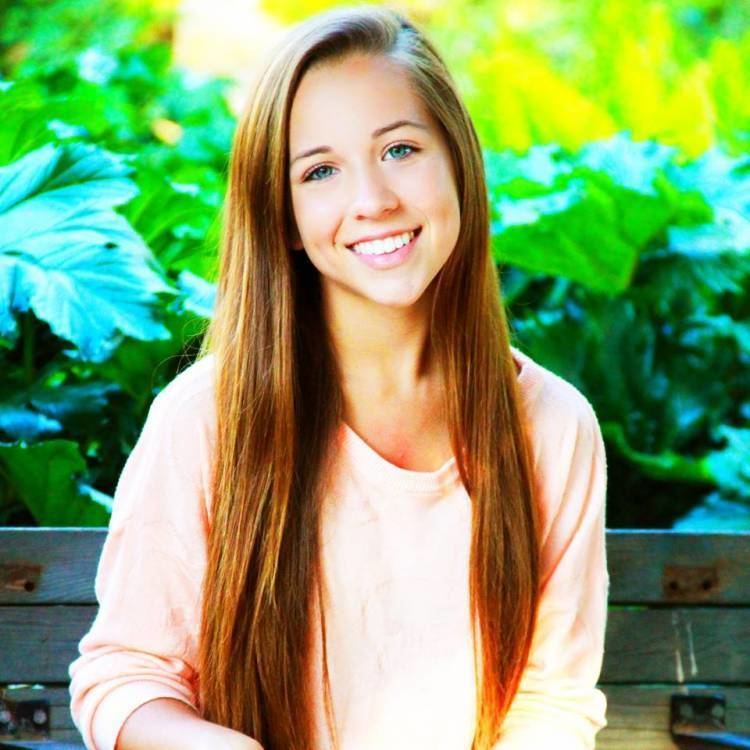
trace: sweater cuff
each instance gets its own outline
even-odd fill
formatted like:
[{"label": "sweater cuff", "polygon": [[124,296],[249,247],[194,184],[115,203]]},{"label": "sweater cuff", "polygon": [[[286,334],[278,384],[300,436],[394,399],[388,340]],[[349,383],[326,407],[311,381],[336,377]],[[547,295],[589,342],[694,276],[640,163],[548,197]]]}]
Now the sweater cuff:
[{"label": "sweater cuff", "polygon": [[499,741],[492,746],[492,750],[528,750],[533,747],[553,747],[557,750],[589,750],[594,745],[588,745],[580,739],[562,734],[559,730],[551,731],[535,729],[522,729],[503,736]]},{"label": "sweater cuff", "polygon": [[197,711],[197,707],[183,693],[160,682],[154,681],[141,680],[128,682],[115,688],[106,694],[97,707],[92,718],[91,731],[95,750],[114,750],[120,731],[126,720],[135,710],[146,703],[159,698],[170,698],[178,700]]},{"label": "sweater cuff", "polygon": [[532,748],[553,748],[557,750],[593,750],[594,746],[576,734],[564,731],[559,727],[550,728],[542,726],[520,728],[503,733],[499,741],[493,745],[492,750],[528,750]]}]

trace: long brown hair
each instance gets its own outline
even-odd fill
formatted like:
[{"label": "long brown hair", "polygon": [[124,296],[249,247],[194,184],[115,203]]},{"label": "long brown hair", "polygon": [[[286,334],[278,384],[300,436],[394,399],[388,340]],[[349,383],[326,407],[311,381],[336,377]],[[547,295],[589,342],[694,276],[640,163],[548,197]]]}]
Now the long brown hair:
[{"label": "long brown hair", "polygon": [[475,129],[440,56],[418,28],[402,14],[382,7],[361,6],[322,13],[292,28],[268,58],[235,132],[224,215],[217,303],[200,355],[215,354],[217,427],[207,568],[204,582],[199,664],[201,708],[204,718],[253,736],[268,750],[310,750],[315,741],[310,656],[315,598],[320,579],[318,524],[333,439],[343,420],[343,400],[336,358],[323,320],[318,272],[302,252],[290,252],[293,223],[288,175],[288,123],[293,97],[306,70],[354,52],[386,56],[400,64],[443,132],[451,154],[461,210],[461,225],[457,245],[435,281],[429,344],[444,377],[451,443],[463,483],[473,502],[469,585],[476,671],[477,715],[473,748],[486,750],[496,739],[528,658],[538,605],[539,565],[539,522],[529,445],[497,272],[489,250],[489,212],[482,155]]}]

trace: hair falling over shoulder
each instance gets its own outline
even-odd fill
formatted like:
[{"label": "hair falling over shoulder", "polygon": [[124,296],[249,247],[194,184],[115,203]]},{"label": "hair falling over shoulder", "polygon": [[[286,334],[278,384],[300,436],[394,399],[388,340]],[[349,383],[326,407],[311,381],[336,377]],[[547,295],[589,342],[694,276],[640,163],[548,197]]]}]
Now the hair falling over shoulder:
[{"label": "hair falling over shoulder", "polygon": [[420,31],[404,16],[381,7],[361,6],[322,13],[292,28],[268,58],[235,132],[225,206],[216,311],[204,338],[202,354],[215,354],[217,429],[207,570],[204,582],[199,664],[201,709],[205,718],[252,736],[267,750],[310,750],[315,746],[310,646],[319,580],[319,512],[331,447],[343,413],[339,374],[323,321],[317,272],[302,253],[290,253],[291,205],[288,182],[288,120],[294,93],[309,66],[354,52],[385,55],[401,64],[442,129],[451,152],[461,208],[461,228],[456,248],[436,280],[430,343],[445,376],[452,446],[462,480],[473,502],[469,591],[474,625],[477,703],[474,750],[490,750],[517,689],[529,654],[538,605],[539,567],[539,522],[529,444],[496,269],[489,252],[489,212],[481,150],[472,122],[438,53]]}]

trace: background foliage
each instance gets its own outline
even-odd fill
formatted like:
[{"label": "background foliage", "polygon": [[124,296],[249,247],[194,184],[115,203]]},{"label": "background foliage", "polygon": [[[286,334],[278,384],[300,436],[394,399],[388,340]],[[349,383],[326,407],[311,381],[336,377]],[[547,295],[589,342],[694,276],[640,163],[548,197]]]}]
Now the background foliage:
[{"label": "background foliage", "polygon": [[[582,389],[597,411],[605,436],[609,466],[608,527],[750,528],[750,476],[745,461],[750,445],[750,157],[750,40],[748,9],[742,2],[644,2],[638,14],[623,0],[428,3],[424,0],[405,9],[426,26],[459,82],[484,144],[493,220],[493,244],[517,346]],[[151,399],[191,359],[212,306],[219,218],[234,117],[226,99],[230,81],[197,76],[171,64],[172,18],[168,7],[110,0],[50,0],[0,6],[0,368],[0,524],[105,525],[117,477],[142,425]],[[269,2],[269,10],[287,23],[331,3]]]}]

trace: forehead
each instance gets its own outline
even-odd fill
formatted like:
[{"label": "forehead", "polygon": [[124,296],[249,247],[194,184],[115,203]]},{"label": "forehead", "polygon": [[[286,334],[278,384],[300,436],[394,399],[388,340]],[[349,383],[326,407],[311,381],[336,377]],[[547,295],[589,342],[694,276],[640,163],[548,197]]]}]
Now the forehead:
[{"label": "forehead", "polygon": [[303,77],[293,99],[290,116],[289,149],[310,147],[339,138],[343,140],[357,136],[369,138],[371,131],[377,127],[399,119],[415,119],[429,125],[431,121],[428,110],[416,92],[408,74],[398,63],[383,56],[352,54],[340,60],[322,63],[310,69]]}]

